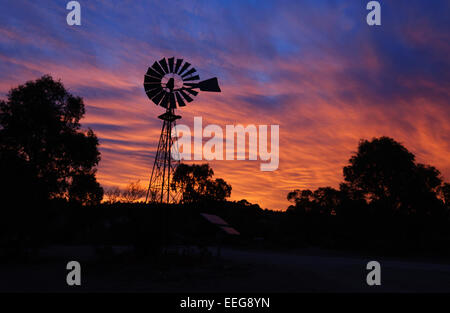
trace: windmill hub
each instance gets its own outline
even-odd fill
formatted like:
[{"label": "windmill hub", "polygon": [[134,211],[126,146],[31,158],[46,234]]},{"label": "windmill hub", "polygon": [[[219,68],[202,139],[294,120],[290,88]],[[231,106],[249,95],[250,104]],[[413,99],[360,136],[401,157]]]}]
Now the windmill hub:
[{"label": "windmill hub", "polygon": [[172,74],[167,74],[161,78],[161,85],[162,85],[165,92],[173,92],[177,90],[181,90],[183,87],[183,82],[182,78],[179,75],[171,73]]}]

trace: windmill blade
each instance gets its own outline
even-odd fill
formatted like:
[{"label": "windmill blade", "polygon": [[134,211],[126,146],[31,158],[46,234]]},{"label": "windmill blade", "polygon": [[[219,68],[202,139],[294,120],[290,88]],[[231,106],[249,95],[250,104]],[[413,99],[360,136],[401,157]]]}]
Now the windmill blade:
[{"label": "windmill blade", "polygon": [[176,108],[176,102],[174,93],[169,93],[170,107],[171,108]]},{"label": "windmill blade", "polygon": [[165,108],[168,108],[169,98],[169,93],[165,92],[165,94],[162,100],[159,105]]},{"label": "windmill blade", "polygon": [[184,88],[184,90],[185,90],[191,94],[195,96],[199,93],[198,92],[194,90],[188,88]]},{"label": "windmill blade", "polygon": [[158,72],[161,76],[161,77],[165,75],[164,71],[159,64],[158,62],[157,64],[156,60],[152,66],[153,69]]},{"label": "windmill blade", "polygon": [[144,88],[146,93],[147,92],[151,90],[158,89],[162,89],[162,88],[160,84],[150,83],[144,83]]},{"label": "windmill blade", "polygon": [[[150,89],[150,88],[152,89],[158,87],[162,86],[161,85],[161,83],[159,82],[144,82],[144,88]],[[152,86],[154,87],[151,87]]]},{"label": "windmill blade", "polygon": [[146,92],[147,96],[151,99],[152,99],[162,91],[164,90],[161,88],[154,88],[156,89],[146,90]]},{"label": "windmill blade", "polygon": [[159,104],[161,100],[164,96],[166,93],[161,87],[161,91],[152,98],[151,100],[157,105]]},{"label": "windmill blade", "polygon": [[154,76],[145,75],[144,79],[144,83],[157,83],[161,84],[161,80],[160,78],[152,77]]},{"label": "windmill blade", "polygon": [[190,69],[189,71],[182,75],[180,76],[183,78],[196,72],[196,69],[194,68]]},{"label": "windmill blade", "polygon": [[199,75],[194,75],[196,76],[192,76],[188,78],[184,79],[184,81],[189,81],[198,80],[200,79]]},{"label": "windmill blade", "polygon": [[180,92],[177,92],[175,93],[178,104],[181,107],[186,106],[186,105],[183,99],[180,95]]},{"label": "windmill blade", "polygon": [[200,82],[198,83],[198,87],[199,87],[201,91],[216,92],[221,92],[221,90],[218,83],[218,79],[216,78],[212,78]]},{"label": "windmill blade", "polygon": [[163,69],[166,74],[170,72],[169,71],[167,63],[165,58],[164,58],[160,60],[159,63]]},{"label": "windmill blade", "polygon": [[181,65],[183,61],[183,59],[177,59],[175,68],[174,73],[177,73],[179,68],[180,68]]},{"label": "windmill blade", "polygon": [[179,75],[181,75],[186,69],[187,71],[187,69],[191,64],[187,62],[183,65],[183,66],[178,74]]},{"label": "windmill blade", "polygon": [[191,102],[194,100],[187,94],[182,90],[179,90],[179,92],[183,97],[186,101]]},{"label": "windmill blade", "polygon": [[150,84],[144,83],[144,88],[146,92],[154,89],[162,89],[161,85],[159,84],[153,84],[155,83]]},{"label": "windmill blade", "polygon": [[158,78],[162,78],[163,75],[162,75],[158,72],[154,70],[150,67],[149,67],[147,71],[146,75],[152,76]]},{"label": "windmill blade", "polygon": [[168,58],[169,66],[169,72],[172,73],[173,73],[174,67],[174,57],[170,57],[172,58]]}]

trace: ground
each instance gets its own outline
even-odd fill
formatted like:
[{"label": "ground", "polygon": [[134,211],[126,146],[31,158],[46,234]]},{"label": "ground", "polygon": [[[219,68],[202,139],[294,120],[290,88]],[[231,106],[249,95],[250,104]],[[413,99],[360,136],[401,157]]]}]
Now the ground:
[{"label": "ground", "polygon": [[[0,291],[35,291],[39,292],[58,291],[114,292],[118,291],[157,292],[384,292],[450,292],[450,262],[393,258],[379,258],[324,250],[310,249],[287,252],[248,249],[222,248],[220,257],[216,257],[217,251],[215,247],[210,249],[210,256],[200,257],[195,249],[190,249],[187,256],[173,256],[166,262],[156,264],[148,261],[132,261],[128,258],[96,258],[92,247],[52,247],[42,251],[39,261],[29,261],[25,263],[12,262],[0,264]],[[80,261],[82,269],[82,285],[78,287],[67,287],[66,282],[66,263],[72,260]],[[366,263],[374,259],[381,263],[381,286],[370,287],[366,283]]]}]

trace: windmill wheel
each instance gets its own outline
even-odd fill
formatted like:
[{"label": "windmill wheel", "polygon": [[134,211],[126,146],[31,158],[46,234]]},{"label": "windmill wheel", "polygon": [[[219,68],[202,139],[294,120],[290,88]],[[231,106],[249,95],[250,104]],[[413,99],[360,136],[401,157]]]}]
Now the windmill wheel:
[{"label": "windmill wheel", "polygon": [[186,102],[192,102],[194,97],[198,95],[198,90],[212,92],[221,92],[217,78],[213,78],[198,82],[200,78],[196,70],[190,63],[186,62],[182,59],[176,59],[173,57],[167,59],[165,58],[155,62],[148,69],[144,77],[144,88],[147,95],[154,103],[168,109],[174,109],[178,107],[186,106]]}]

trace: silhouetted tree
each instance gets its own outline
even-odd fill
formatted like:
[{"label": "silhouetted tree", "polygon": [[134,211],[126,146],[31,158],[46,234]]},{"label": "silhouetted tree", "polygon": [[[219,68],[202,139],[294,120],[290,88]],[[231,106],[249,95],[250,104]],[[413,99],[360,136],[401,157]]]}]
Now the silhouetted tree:
[{"label": "silhouetted tree", "polygon": [[134,202],[146,196],[146,190],[145,188],[141,186],[139,179],[138,181],[130,183],[125,190],[124,189],[121,193],[120,199],[122,199],[126,202]]},{"label": "silhouetted tree", "polygon": [[207,186],[207,190],[206,197],[212,199],[212,200],[223,201],[231,195],[231,191],[232,189],[231,185],[227,184],[223,179],[219,178],[218,178],[213,181],[208,181]]},{"label": "silhouetted tree", "polygon": [[402,145],[389,137],[372,138],[372,141],[362,140],[359,145],[357,153],[350,158],[350,164],[343,169],[346,184],[353,194],[360,194],[369,202],[379,203],[381,207],[391,211],[402,212],[406,214],[420,211],[424,213],[430,209],[435,201],[437,188],[441,183],[440,173],[436,168],[421,164],[416,164],[414,155]]},{"label": "silhouetted tree", "polygon": [[308,189],[302,190],[297,189],[293,191],[288,193],[287,199],[295,204],[295,205],[289,207],[288,210],[295,213],[304,215],[312,213],[322,215],[335,215],[337,207],[341,204],[341,192],[331,187],[321,187],[314,191],[314,192]]},{"label": "silhouetted tree", "polygon": [[103,197],[103,193],[102,188],[96,180],[94,175],[95,171],[93,170],[87,174],[83,173],[77,174],[72,177],[72,182],[69,187],[69,199],[80,203],[84,205],[94,205],[99,204]]},{"label": "silhouetted tree", "polygon": [[119,187],[112,187],[105,190],[105,195],[107,199],[106,202],[111,203],[119,202],[121,197],[122,192]]},{"label": "silhouetted tree", "polygon": [[222,201],[229,197],[232,189],[230,185],[225,182],[224,180],[219,178],[214,180],[212,178],[214,174],[212,168],[210,168],[209,164],[195,165],[180,164],[177,168],[173,175],[172,188],[177,188],[182,192],[183,198],[182,200],[184,203],[195,202],[203,200],[213,200]]},{"label": "silhouetted tree", "polygon": [[314,197],[317,204],[319,210],[321,214],[332,215],[336,215],[336,210],[340,203],[341,199],[341,195],[339,191],[331,187],[321,187],[314,191]]},{"label": "silhouetted tree", "polygon": [[445,204],[446,204],[447,208],[450,208],[450,183],[443,183],[442,186],[440,186],[438,190],[439,192],[440,197]]},{"label": "silhouetted tree", "polygon": [[138,181],[129,183],[126,187],[122,189],[118,187],[112,187],[105,190],[105,202],[110,204],[118,202],[128,203],[137,202],[143,199],[146,195],[147,189],[141,185],[140,180],[136,180]]},{"label": "silhouetted tree", "polygon": [[311,190],[307,189],[303,190],[297,189],[293,191],[288,193],[287,198],[290,201],[294,203],[294,205],[289,207],[288,210],[299,214],[303,214],[308,213],[312,211],[314,207],[314,194]]},{"label": "silhouetted tree", "polygon": [[98,149],[98,140],[92,130],[85,131],[81,130],[80,120],[85,114],[84,104],[82,99],[71,94],[66,90],[61,82],[53,80],[51,76],[46,75],[34,81],[30,81],[10,90],[5,101],[0,101],[0,155],[2,175],[0,192],[3,198],[18,197],[18,190],[24,193],[34,201],[56,198],[66,198],[86,204],[98,204],[103,195],[103,191],[95,178],[95,168],[101,158]]}]

